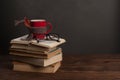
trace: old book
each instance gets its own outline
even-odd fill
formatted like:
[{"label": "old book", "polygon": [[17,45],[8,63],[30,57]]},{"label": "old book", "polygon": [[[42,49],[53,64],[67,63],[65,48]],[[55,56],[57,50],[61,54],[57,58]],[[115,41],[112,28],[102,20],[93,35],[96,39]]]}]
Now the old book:
[{"label": "old book", "polygon": [[47,59],[52,57],[62,52],[62,49],[60,48],[58,48],[54,50],[45,54],[41,53],[43,54],[32,52],[34,53],[30,52],[24,52],[17,50],[19,51],[15,50],[11,50],[10,53],[12,55],[24,56],[29,57],[38,58]]},{"label": "old book", "polygon": [[51,40],[40,40],[39,44],[36,40],[33,40],[35,39],[28,41],[27,39],[26,41],[26,37],[29,35],[24,35],[24,36],[13,39],[12,39],[10,43],[13,44],[23,44],[30,45],[28,44],[33,45],[44,47],[47,48],[52,48],[62,44],[66,42],[65,39],[61,38],[60,38],[59,42]]},{"label": "old book", "polygon": [[14,51],[18,52],[16,51],[22,52],[34,54],[47,54],[59,48],[57,47],[48,51],[44,51],[38,50],[40,51],[32,50],[20,49],[10,48],[9,51]]},{"label": "old book", "polygon": [[31,51],[35,52],[33,51],[40,52],[44,53],[49,52],[57,48],[55,47],[51,48],[47,48],[39,46],[28,44],[20,44],[14,43],[16,44],[12,44],[10,48],[12,50],[20,50],[27,51]]},{"label": "old book", "polygon": [[28,57],[20,56],[11,55],[11,56],[14,61],[18,61],[30,64],[38,66],[45,66],[43,67],[48,66],[57,62],[63,61],[62,60],[62,53],[60,53],[52,57],[47,59],[35,58]]},{"label": "old book", "polygon": [[58,70],[61,65],[61,62],[58,62],[53,64],[46,67],[41,67],[35,66],[28,64],[19,62],[13,61],[13,70],[15,71],[19,71],[30,72],[34,72],[47,73],[54,73]]}]

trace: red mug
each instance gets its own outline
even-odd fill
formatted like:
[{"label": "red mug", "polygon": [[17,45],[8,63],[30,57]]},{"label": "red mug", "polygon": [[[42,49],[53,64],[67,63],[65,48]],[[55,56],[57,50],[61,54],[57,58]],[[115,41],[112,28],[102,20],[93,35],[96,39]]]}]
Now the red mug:
[{"label": "red mug", "polygon": [[33,30],[34,34],[33,32],[33,37],[37,39],[45,39],[45,35],[49,33],[50,31],[51,33],[52,28],[52,24],[44,19],[32,19],[34,20],[30,20],[30,25],[34,30],[35,28],[35,33]]}]

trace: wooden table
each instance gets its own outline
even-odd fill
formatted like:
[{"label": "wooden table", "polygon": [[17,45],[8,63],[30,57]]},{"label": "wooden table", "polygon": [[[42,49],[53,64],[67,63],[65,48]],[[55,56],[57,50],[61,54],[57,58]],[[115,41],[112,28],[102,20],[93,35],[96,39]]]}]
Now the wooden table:
[{"label": "wooden table", "polygon": [[62,64],[62,65],[58,71],[54,74],[44,74],[40,73],[26,72],[18,72],[12,71],[12,67],[11,62],[8,55],[0,55],[0,80],[120,80],[120,54],[82,54],[78,55],[64,55],[63,58],[64,58]]}]

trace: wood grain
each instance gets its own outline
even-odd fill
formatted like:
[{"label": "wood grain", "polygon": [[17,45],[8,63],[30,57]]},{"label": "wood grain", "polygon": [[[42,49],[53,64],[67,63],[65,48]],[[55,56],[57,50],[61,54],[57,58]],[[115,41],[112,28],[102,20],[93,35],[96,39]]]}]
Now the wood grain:
[{"label": "wood grain", "polygon": [[9,55],[0,55],[0,80],[120,80],[120,54],[115,54],[116,53],[112,54],[88,54],[72,55],[63,55],[63,58],[62,65],[58,71],[54,74],[45,74],[30,72],[18,72],[12,71],[12,67],[11,62]]}]

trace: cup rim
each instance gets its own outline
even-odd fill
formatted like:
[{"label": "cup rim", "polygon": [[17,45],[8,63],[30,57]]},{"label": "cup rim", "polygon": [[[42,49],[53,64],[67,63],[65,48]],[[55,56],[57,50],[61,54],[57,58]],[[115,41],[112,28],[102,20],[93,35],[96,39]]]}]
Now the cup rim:
[{"label": "cup rim", "polygon": [[29,21],[35,22],[44,21],[47,21],[44,19],[33,19]]}]

